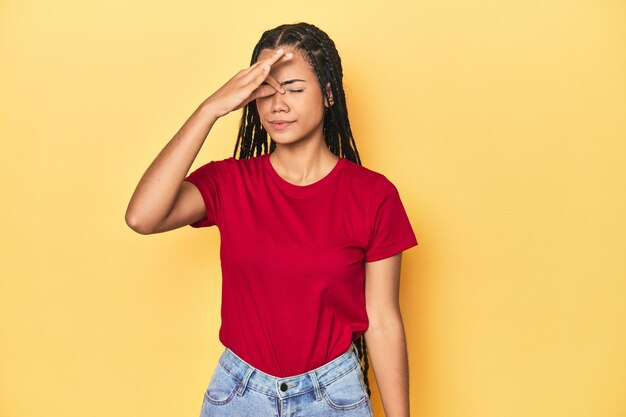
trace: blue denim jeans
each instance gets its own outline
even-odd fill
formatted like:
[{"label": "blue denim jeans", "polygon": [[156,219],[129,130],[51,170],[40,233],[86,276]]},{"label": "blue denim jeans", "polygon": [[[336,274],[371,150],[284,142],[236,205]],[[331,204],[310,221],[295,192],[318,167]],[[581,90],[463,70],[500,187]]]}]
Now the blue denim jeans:
[{"label": "blue denim jeans", "polygon": [[201,417],[330,417],[334,416],[357,417],[373,417],[372,407],[363,380],[355,345],[351,344],[350,348],[343,354],[322,366],[302,374],[281,378],[267,374],[255,368],[240,358],[226,347],[219,359],[205,393],[201,409]]}]

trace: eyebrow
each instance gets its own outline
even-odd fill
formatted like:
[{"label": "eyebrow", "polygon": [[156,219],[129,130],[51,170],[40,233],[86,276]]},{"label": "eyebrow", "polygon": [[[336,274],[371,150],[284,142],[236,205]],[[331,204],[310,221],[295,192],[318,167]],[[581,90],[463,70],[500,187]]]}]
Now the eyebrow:
[{"label": "eyebrow", "polygon": [[[280,83],[280,85],[293,84],[291,83],[300,82],[306,82],[305,80],[299,79],[290,79],[292,80],[287,80]],[[263,82],[263,84],[268,84],[267,82]]]}]

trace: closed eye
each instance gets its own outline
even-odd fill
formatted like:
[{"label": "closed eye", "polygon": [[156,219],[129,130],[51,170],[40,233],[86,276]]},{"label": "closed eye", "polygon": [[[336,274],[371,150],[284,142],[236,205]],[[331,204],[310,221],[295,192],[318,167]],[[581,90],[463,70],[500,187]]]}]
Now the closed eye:
[{"label": "closed eye", "polygon": [[291,92],[298,93],[303,92],[303,89],[299,89],[301,90],[288,90]]}]

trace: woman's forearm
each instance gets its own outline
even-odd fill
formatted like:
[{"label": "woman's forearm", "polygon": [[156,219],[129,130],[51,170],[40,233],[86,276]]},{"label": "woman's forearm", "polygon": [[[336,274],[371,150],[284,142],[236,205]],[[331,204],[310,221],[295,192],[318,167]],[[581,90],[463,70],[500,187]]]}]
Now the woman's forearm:
[{"label": "woman's forearm", "polygon": [[367,349],[381,398],[386,417],[409,417],[409,380],[408,357],[405,334],[402,319],[400,318],[383,327],[368,329],[365,333]]},{"label": "woman's forearm", "polygon": [[174,136],[161,151],[144,173],[137,186],[128,205],[125,218],[128,225],[138,232],[148,233],[152,230],[167,216],[175,202],[179,190],[182,183],[213,125],[218,119],[210,102],[206,99],[193,113]]}]

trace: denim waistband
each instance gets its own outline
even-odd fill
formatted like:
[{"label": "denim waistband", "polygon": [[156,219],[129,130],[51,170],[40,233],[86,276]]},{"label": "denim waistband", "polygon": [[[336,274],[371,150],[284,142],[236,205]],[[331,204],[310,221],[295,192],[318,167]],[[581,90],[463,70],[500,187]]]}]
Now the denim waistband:
[{"label": "denim waistband", "polygon": [[319,386],[325,386],[360,366],[355,345],[352,342],[348,350],[333,360],[317,368],[301,374],[282,378],[270,375],[259,370],[246,362],[226,347],[219,359],[219,364],[232,376],[240,382],[240,395],[247,388],[281,399],[299,395],[314,390],[319,392]]}]

